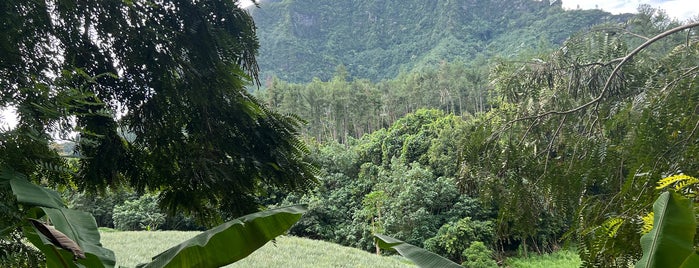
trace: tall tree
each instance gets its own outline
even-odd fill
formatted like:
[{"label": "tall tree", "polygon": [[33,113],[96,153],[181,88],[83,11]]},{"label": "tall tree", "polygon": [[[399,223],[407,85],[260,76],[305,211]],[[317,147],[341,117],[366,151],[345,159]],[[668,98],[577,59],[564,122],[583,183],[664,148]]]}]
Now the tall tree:
[{"label": "tall tree", "polygon": [[[110,185],[125,183],[139,190],[162,190],[162,205],[172,210],[185,209],[209,220],[217,221],[219,208],[233,216],[258,209],[255,196],[271,188],[300,189],[314,181],[314,168],[303,160],[306,150],[297,135],[298,120],[269,110],[245,90],[245,86],[257,81],[258,69],[255,57],[259,46],[252,17],[234,1],[217,0],[199,1],[181,0],[145,1],[12,0],[0,2],[0,55],[0,107],[16,106],[20,120],[18,128],[0,140],[0,165],[29,175],[37,171],[36,159],[55,158],[45,147],[51,133],[69,134],[78,131],[79,171],[75,180],[80,189],[99,191]],[[23,141],[22,146],[8,146],[13,139]],[[23,150],[10,152],[13,147]]]}]

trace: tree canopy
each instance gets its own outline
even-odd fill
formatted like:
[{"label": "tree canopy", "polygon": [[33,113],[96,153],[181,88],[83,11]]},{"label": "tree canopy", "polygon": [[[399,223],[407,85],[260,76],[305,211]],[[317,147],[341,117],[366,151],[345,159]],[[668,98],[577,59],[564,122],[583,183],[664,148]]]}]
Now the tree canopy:
[{"label": "tree canopy", "polygon": [[[238,6],[236,1],[78,1],[74,0],[32,1],[0,2],[0,55],[0,107],[16,106],[20,124],[13,130],[4,130],[0,144],[0,166],[30,175],[35,180],[53,184],[74,183],[81,190],[102,191],[105,187],[126,184],[138,190],[161,190],[161,204],[173,211],[182,208],[209,220],[218,220],[218,208],[232,216],[259,209],[255,196],[271,188],[300,189],[314,181],[314,168],[303,160],[306,150],[297,135],[298,119],[268,110],[244,89],[257,80],[258,68],[255,56],[259,47],[254,23],[248,12]],[[60,181],[68,163],[47,147],[50,135],[68,137],[75,131],[79,166],[71,181]]]}]

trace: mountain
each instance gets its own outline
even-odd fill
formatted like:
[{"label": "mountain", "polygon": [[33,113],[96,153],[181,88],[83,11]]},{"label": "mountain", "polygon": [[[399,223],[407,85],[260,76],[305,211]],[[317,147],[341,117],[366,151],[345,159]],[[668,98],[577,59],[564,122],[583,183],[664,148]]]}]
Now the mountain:
[{"label": "mountain", "polygon": [[382,0],[355,0],[341,1],[319,0],[262,0],[259,7],[249,9],[258,26],[258,36],[261,46],[258,61],[263,77],[276,76],[284,80],[294,82],[307,82],[317,77],[323,80],[329,79],[339,65],[344,65],[352,77],[367,78],[375,81],[393,78],[401,71],[406,72],[423,67],[428,67],[444,61],[457,61],[468,63],[479,57],[511,57],[520,53],[554,46],[561,43],[573,33],[599,23],[624,21],[629,15],[615,15],[599,10],[563,10],[560,1],[512,0]]}]

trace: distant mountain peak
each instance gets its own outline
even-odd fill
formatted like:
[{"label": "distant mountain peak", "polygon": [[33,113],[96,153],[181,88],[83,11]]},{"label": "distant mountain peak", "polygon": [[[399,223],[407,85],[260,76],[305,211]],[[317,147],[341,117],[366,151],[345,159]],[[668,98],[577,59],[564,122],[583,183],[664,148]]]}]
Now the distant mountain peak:
[{"label": "distant mountain peak", "polygon": [[395,77],[399,72],[432,65],[445,61],[456,61],[469,62],[478,57],[503,56],[508,57],[541,45],[552,46],[562,43],[571,34],[596,24],[611,21],[623,21],[625,17],[610,14],[600,10],[563,10],[561,1],[553,0],[439,0],[433,1],[411,0],[390,0],[380,1],[358,0],[349,1],[289,0],[262,0],[260,8],[252,8],[251,12],[256,22],[261,46],[258,61],[264,76],[277,76],[284,80],[295,82],[307,82],[316,77],[326,81],[333,75],[336,66],[345,65],[351,77],[366,78],[376,81]]}]

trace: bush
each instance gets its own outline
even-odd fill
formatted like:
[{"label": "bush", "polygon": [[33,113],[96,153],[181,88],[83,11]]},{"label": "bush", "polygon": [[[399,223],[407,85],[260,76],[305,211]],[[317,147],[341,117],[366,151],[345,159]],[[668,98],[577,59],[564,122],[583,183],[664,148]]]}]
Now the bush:
[{"label": "bush", "polygon": [[477,241],[481,243],[492,243],[494,235],[494,230],[492,222],[486,221],[471,220],[469,216],[454,223],[448,223],[442,226],[434,237],[430,238],[424,242],[425,249],[450,259],[457,262],[462,262],[466,260],[463,255],[464,251]]},{"label": "bush", "polygon": [[124,231],[131,230],[155,230],[165,222],[165,214],[163,214],[157,204],[158,196],[151,194],[145,194],[136,200],[126,201],[121,205],[116,205],[114,208],[112,217],[113,217],[115,229]]},{"label": "bush", "polygon": [[492,250],[487,247],[483,242],[479,241],[473,241],[469,247],[462,252],[462,256],[465,260],[461,265],[465,267],[478,268],[485,268],[498,267],[497,263],[492,258],[493,254]]},{"label": "bush", "polygon": [[93,215],[98,226],[105,227],[114,228],[113,212],[115,206],[123,204],[126,200],[134,200],[138,198],[137,194],[122,189],[116,190],[107,189],[103,194],[99,195],[98,194],[82,192],[72,193],[66,196],[67,201],[70,208],[82,211],[87,212]]}]

